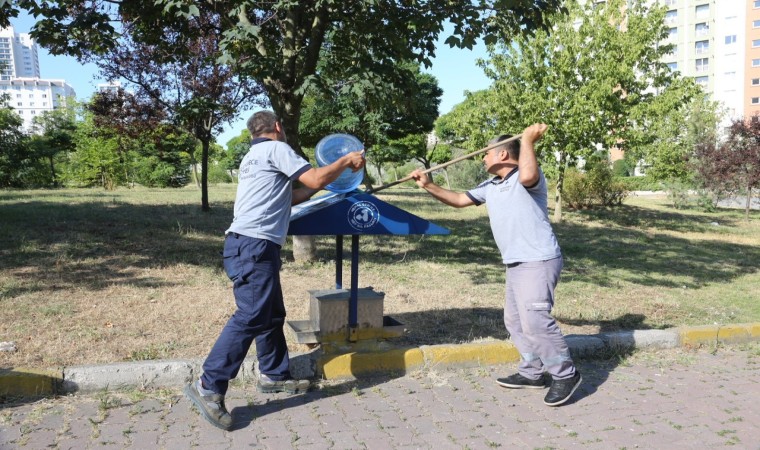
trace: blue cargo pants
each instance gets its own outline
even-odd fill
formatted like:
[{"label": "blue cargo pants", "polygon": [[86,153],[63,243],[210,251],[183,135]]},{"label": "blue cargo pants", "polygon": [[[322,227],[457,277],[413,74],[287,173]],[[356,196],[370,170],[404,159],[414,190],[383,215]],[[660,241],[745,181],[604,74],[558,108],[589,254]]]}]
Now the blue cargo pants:
[{"label": "blue cargo pants", "polygon": [[268,240],[253,238],[229,232],[225,240],[223,255],[224,270],[233,283],[233,291],[237,308],[226,324],[204,363],[201,379],[205,388],[222,395],[226,394],[230,380],[236,377],[252,343],[255,338],[259,370],[273,380],[290,379],[288,351],[283,329],[286,314],[280,282],[280,246]]}]

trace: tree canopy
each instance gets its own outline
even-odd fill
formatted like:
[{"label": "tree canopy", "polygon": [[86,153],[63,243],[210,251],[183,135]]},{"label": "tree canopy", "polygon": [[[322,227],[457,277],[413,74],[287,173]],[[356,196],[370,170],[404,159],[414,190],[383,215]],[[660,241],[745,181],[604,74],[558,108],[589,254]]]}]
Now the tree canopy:
[{"label": "tree canopy", "polygon": [[622,146],[652,138],[647,132],[649,123],[658,120],[654,112],[663,110],[651,107],[661,98],[668,98],[672,107],[685,103],[697,91],[691,81],[678,82],[676,77],[661,61],[662,56],[671,51],[671,46],[660,44],[668,33],[664,23],[664,9],[657,6],[649,8],[642,0],[611,0],[605,3],[587,2],[583,5],[568,1],[569,15],[550,18],[556,23],[550,33],[541,29],[532,36],[517,36],[512,44],[503,43],[489,47],[489,59],[481,63],[494,84],[487,91],[472,94],[465,103],[440,120],[437,128],[453,139],[460,139],[466,147],[480,147],[493,135],[504,133],[518,134],[530,123],[541,122],[548,124],[549,128],[539,145],[539,156],[545,171],[557,180],[555,219],[561,219],[561,192],[565,168],[593,154],[599,147]]}]

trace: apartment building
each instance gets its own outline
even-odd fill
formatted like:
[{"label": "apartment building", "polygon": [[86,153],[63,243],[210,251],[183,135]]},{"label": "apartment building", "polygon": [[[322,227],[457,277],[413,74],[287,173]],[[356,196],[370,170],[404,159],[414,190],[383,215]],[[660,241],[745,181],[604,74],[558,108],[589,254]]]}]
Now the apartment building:
[{"label": "apartment building", "polygon": [[15,33],[13,27],[0,29],[0,81],[7,81],[13,78],[27,77],[30,78],[40,78],[40,70],[36,44],[31,36],[25,33]]},{"label": "apartment building", "polygon": [[738,118],[760,113],[760,0],[658,0],[669,9],[666,14],[666,21],[669,27],[668,42],[676,45],[674,51],[664,59],[672,70],[677,70],[684,76],[692,77],[710,94],[712,99],[721,103],[727,112],[726,122]]},{"label": "apartment building", "polygon": [[25,129],[31,130],[34,117],[45,111],[49,111],[65,105],[68,98],[75,98],[76,94],[73,88],[62,79],[40,79],[40,70],[37,46],[32,37],[25,33],[15,33],[13,27],[0,29],[0,95],[6,94],[7,105],[14,109],[23,119]]}]

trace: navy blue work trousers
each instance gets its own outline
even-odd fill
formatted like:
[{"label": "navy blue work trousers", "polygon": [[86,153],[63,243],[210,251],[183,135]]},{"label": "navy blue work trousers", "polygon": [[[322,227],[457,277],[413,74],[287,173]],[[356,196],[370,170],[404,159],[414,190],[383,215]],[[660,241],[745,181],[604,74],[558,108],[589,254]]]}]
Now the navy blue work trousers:
[{"label": "navy blue work trousers", "polygon": [[225,272],[233,282],[233,290],[237,308],[226,324],[203,364],[202,382],[205,388],[224,395],[228,389],[229,381],[236,377],[252,343],[255,338],[259,370],[273,380],[290,379],[288,351],[283,329],[286,314],[280,282],[280,246],[271,241],[230,233],[225,240],[223,259]]}]

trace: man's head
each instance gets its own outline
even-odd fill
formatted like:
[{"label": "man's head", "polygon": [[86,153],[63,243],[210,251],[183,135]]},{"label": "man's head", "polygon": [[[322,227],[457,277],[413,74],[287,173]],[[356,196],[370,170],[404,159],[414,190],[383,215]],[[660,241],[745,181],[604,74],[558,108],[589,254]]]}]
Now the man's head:
[{"label": "man's head", "polygon": [[[496,170],[504,164],[516,164],[519,159],[520,149],[520,142],[518,138],[493,148],[486,152],[483,157],[485,168],[488,173],[493,173],[492,170]],[[504,134],[492,139],[488,143],[489,146],[512,137],[512,135]]]},{"label": "man's head", "polygon": [[253,139],[254,138],[269,135],[268,138],[272,135],[276,135],[278,140],[282,141],[286,141],[284,130],[276,114],[270,111],[263,110],[255,113],[247,120],[247,128]]}]

